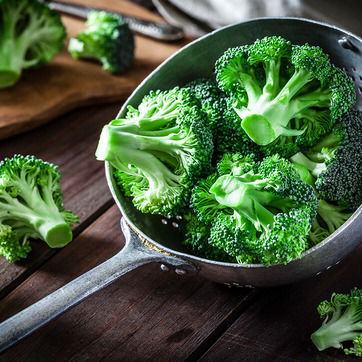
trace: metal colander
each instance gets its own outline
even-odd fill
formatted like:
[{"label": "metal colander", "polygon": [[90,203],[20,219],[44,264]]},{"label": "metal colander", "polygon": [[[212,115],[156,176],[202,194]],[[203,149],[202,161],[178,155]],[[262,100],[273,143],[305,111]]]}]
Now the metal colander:
[{"label": "metal colander", "polygon": [[[294,282],[311,277],[324,271],[340,261],[362,242],[362,205],[345,224],[321,243],[305,252],[300,259],[294,260],[287,265],[275,264],[268,267],[257,264],[244,265],[216,262],[196,257],[185,252],[177,229],[178,219],[164,219],[158,216],[142,214],[133,207],[132,201],[121,193],[114,180],[112,167],[106,162],[106,175],[111,192],[123,215],[122,228],[126,238],[126,246],[115,256],[4,322],[0,326],[0,351],[5,349],[95,292],[101,289],[129,271],[141,265],[152,262],[160,262],[164,268],[173,268],[178,274],[197,273],[215,282],[238,286],[271,287]],[[145,94],[153,89],[167,89],[201,77],[214,78],[213,68],[216,61],[227,48],[252,43],[258,38],[266,36],[280,35],[295,44],[308,44],[319,46],[330,55],[331,61],[346,72],[354,83],[357,96],[356,109],[362,109],[362,39],[339,28],[313,21],[296,18],[261,18],[233,25],[213,32],[191,43],[176,53],[162,64],[143,81],[127,101],[119,113],[119,117],[125,115],[127,105],[137,106]]]}]

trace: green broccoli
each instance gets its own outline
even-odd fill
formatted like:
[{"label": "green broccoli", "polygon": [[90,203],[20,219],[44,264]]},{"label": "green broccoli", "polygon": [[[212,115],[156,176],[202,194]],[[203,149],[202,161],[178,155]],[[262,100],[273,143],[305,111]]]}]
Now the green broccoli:
[{"label": "green broccoli", "polygon": [[210,244],[208,240],[210,236],[210,227],[205,223],[200,221],[196,214],[189,208],[183,215],[180,224],[180,231],[183,237],[183,243],[192,254],[196,256],[212,260],[226,262],[234,262],[233,258],[223,250]]},{"label": "green broccoli", "polygon": [[[321,48],[306,45],[293,45],[283,38],[274,36],[256,40],[252,45],[245,45],[228,49],[217,61],[215,67],[217,80],[219,87],[234,99],[234,108],[240,119],[241,126],[253,141],[262,146],[266,146],[274,142],[280,137],[293,137],[298,146],[311,146],[320,138],[330,132],[337,118],[347,111],[355,101],[356,96],[352,81],[338,68],[331,64],[328,55],[323,52]],[[291,142],[282,140],[281,145],[286,143],[288,148]]]},{"label": "green broccoli", "polygon": [[68,47],[69,51],[75,59],[93,59],[102,63],[103,69],[115,74],[119,74],[125,71],[130,66],[134,59],[134,51],[135,47],[133,34],[125,20],[121,16],[103,11],[90,11],[87,18],[86,25],[86,29],[77,34],[76,38],[71,38]]},{"label": "green broccoli", "polygon": [[[308,238],[310,247],[318,244],[344,224],[349,219],[352,214],[351,209],[345,206],[328,202],[322,199],[316,190],[315,190],[318,203],[317,215],[312,225]],[[309,170],[304,165],[297,163],[293,163],[293,165],[297,170],[302,180],[303,181],[311,185],[315,188],[316,179],[311,174]]]},{"label": "green broccoli", "polygon": [[62,203],[63,199],[59,183],[61,176],[57,166],[31,156],[15,155],[12,159],[7,158],[0,163],[0,253],[12,262],[26,257],[27,253],[31,250],[28,239],[30,238],[43,240],[52,248],[62,247],[69,243],[73,237],[71,227],[79,219],[69,211],[65,210]]},{"label": "green broccoli", "polygon": [[317,145],[302,152],[299,152],[291,157],[292,162],[299,164],[307,168],[316,179],[315,186],[320,198],[329,202],[333,202],[349,208],[353,211],[362,204],[362,112],[353,110],[350,110],[341,118],[336,127],[331,133],[323,138]]},{"label": "green broccoli", "polygon": [[215,80],[200,78],[188,83],[185,87],[189,88],[193,94],[200,103],[203,111],[207,114],[209,122],[209,126],[213,134],[214,148],[214,158],[216,162],[221,158],[224,153],[229,152],[237,152],[245,155],[254,154],[261,157],[259,147],[248,136],[239,124],[239,118],[232,106],[230,99],[218,86]]},{"label": "green broccoli", "polygon": [[66,31],[59,15],[44,2],[36,0],[0,0],[0,88],[10,87],[18,81],[24,69],[36,66],[50,62],[63,48],[66,37]]},{"label": "green broccoli", "polygon": [[321,327],[311,335],[311,339],[320,352],[330,347],[337,348],[343,348],[342,343],[352,341],[354,346],[350,348],[344,348],[345,354],[354,354],[357,356],[362,356],[362,290],[356,288],[345,294],[332,293],[330,301],[326,300],[320,303],[317,309],[320,317],[324,319]]},{"label": "green broccoli", "polygon": [[254,161],[252,157],[245,157],[240,154],[226,154],[218,165],[219,174],[210,176],[194,188],[191,198],[191,206],[200,220],[210,225],[210,234],[209,243],[214,246],[226,251],[240,263],[262,263],[267,266],[273,263],[289,263],[292,259],[300,257],[307,247],[307,237],[313,221],[315,217],[318,204],[312,187],[301,180],[298,173],[290,162],[276,155],[264,158],[261,162]]},{"label": "green broccoli", "polygon": [[125,118],[114,120],[103,128],[96,152],[97,160],[109,161],[116,169],[115,175],[119,184],[126,194],[133,197],[133,202],[136,208],[147,213],[166,215],[176,215],[187,206],[189,193],[196,180],[203,177],[211,168],[211,159],[213,151],[212,133],[207,126],[206,117],[199,107],[188,89],[176,87],[170,90],[160,91],[152,91],[143,98],[137,109],[131,106],[128,107],[128,112]]},{"label": "green broccoli", "polygon": [[350,217],[352,214],[350,210],[344,206],[340,205],[335,205],[319,198],[318,203],[317,215],[312,225],[308,238],[310,242],[310,247],[318,244],[344,224]]}]

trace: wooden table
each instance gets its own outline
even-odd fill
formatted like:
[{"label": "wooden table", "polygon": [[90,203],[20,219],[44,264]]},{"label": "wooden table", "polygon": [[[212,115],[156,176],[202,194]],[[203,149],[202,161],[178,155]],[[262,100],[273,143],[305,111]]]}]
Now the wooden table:
[{"label": "wooden table", "polygon": [[[314,278],[291,285],[269,289],[230,288],[203,279],[197,275],[180,275],[162,270],[158,264],[149,264],[138,268],[76,306],[0,355],[0,361],[196,361],[351,361],[358,358],[348,357],[340,350],[318,352],[310,340],[310,334],[320,326],[321,322],[316,310],[318,303],[329,297],[333,291],[345,292],[356,286],[361,287],[362,245],[341,263]],[[102,126],[115,117],[121,106],[121,101],[109,104],[84,107],[70,112],[32,131],[0,141],[0,158],[11,157],[14,153],[31,154],[58,165],[63,177],[61,182],[65,206],[80,216],[80,223],[74,227],[74,241],[61,250],[51,250],[42,242],[32,242],[33,251],[26,260],[13,264],[0,257],[0,321],[8,318],[114,255],[125,244],[119,223],[121,215],[114,203],[106,183],[103,163],[95,160],[94,153]]]}]

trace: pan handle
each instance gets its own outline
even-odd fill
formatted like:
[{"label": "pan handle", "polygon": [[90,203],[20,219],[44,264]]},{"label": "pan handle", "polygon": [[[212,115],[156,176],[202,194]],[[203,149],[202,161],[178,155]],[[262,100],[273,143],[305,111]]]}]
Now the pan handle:
[{"label": "pan handle", "polygon": [[152,249],[148,246],[142,243],[136,233],[134,233],[122,218],[121,221],[122,230],[125,236],[126,242],[125,247],[118,253],[111,258],[60,288],[54,292],[15,315],[6,320],[0,324],[0,353],[7,349],[44,325],[91,295],[113,282],[121,276],[142,265],[153,262],[160,262],[184,270],[195,270],[193,266],[186,261],[176,257],[165,255]]}]

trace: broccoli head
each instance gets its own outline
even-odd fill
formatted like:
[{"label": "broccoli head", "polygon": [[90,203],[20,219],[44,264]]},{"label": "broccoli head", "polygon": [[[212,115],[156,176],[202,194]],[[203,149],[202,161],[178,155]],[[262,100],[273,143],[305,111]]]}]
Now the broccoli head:
[{"label": "broccoli head", "polygon": [[[275,148],[274,142],[279,138],[292,137],[298,146],[310,146],[323,136],[330,132],[337,118],[347,111],[355,101],[356,97],[352,82],[345,73],[331,63],[328,56],[321,48],[308,45],[293,45],[284,38],[274,36],[256,40],[253,44],[230,48],[218,59],[215,66],[218,86],[234,99],[234,108],[240,119],[240,125],[252,140],[263,147],[271,144]],[[285,143],[289,149],[291,142],[287,140],[281,140],[278,146],[281,151]]]},{"label": "broccoli head", "polygon": [[[352,214],[351,209],[348,207],[343,205],[339,205],[322,199],[318,192],[316,190],[316,196],[318,200],[318,204],[317,215],[312,224],[312,226],[308,236],[310,247],[316,245],[322,241],[344,224],[349,219]],[[315,187],[316,180],[305,166],[299,163],[293,163],[293,165],[297,170],[302,180]]]},{"label": "broccoli head", "polygon": [[322,139],[313,147],[297,153],[291,157],[292,161],[305,167],[316,178],[315,185],[317,191],[321,199],[348,207],[353,211],[362,204],[362,111],[350,110],[340,119],[333,131]]},{"label": "broccoli head", "polygon": [[180,231],[183,237],[183,243],[186,247],[193,255],[204,258],[212,260],[226,262],[230,261],[231,262],[235,260],[227,253],[224,250],[214,246],[208,242],[210,235],[210,227],[205,223],[200,221],[196,214],[189,208],[183,215],[180,224]]},{"label": "broccoli head", "polygon": [[343,348],[343,343],[352,341],[353,347],[344,349],[345,354],[354,354],[357,356],[362,356],[362,346],[361,342],[362,334],[362,290],[356,288],[345,294],[337,293],[333,293],[330,300],[326,300],[320,303],[317,309],[320,317],[324,319],[321,327],[310,336],[316,347],[321,351],[331,347],[336,348]]},{"label": "broccoli head", "polygon": [[134,59],[134,49],[135,47],[133,34],[125,20],[119,15],[102,11],[90,11],[87,18],[86,25],[86,29],[77,34],[76,38],[71,38],[68,47],[69,51],[75,59],[93,59],[102,63],[103,69],[112,73],[118,74],[123,72],[130,66]]},{"label": "broccoli head", "polygon": [[176,87],[170,90],[162,91],[152,91],[144,97],[137,109],[129,105],[126,118],[114,120],[103,128],[96,152],[97,160],[109,161],[116,169],[115,177],[126,195],[132,196],[134,205],[143,212],[165,215],[175,215],[187,206],[190,190],[197,180],[210,171],[213,148],[212,135],[205,118],[205,114],[201,111],[188,89]]},{"label": "broccoli head", "polygon": [[310,246],[314,246],[322,241],[345,223],[349,219],[352,214],[349,209],[341,205],[337,205],[333,204],[319,198],[318,203],[317,216],[313,223],[308,237],[310,242]]},{"label": "broccoli head", "polygon": [[207,119],[213,135],[214,147],[214,160],[217,162],[225,152],[237,152],[246,155],[252,154],[259,155],[260,153],[259,146],[254,142],[250,138],[240,126],[239,118],[233,107],[233,103],[224,91],[222,91],[214,80],[201,78],[188,83],[185,87],[189,88],[196,99],[200,102],[202,110],[207,114]]},{"label": "broccoli head", "polygon": [[15,155],[12,159],[7,158],[0,163],[0,254],[4,255],[9,261],[15,261],[26,256],[30,249],[28,238],[40,239],[46,242],[51,248],[62,247],[69,243],[73,237],[71,227],[79,219],[71,211],[65,210],[62,203],[63,199],[59,183],[61,176],[57,166],[31,156]]},{"label": "broccoli head", "polygon": [[307,237],[317,211],[317,201],[313,188],[301,180],[298,173],[290,162],[275,155],[258,162],[249,157],[245,157],[239,154],[230,155],[226,154],[220,162],[218,166],[219,173],[214,182],[209,188],[205,187],[206,183],[194,187],[191,203],[200,219],[209,223],[211,227],[209,242],[213,245],[219,247],[235,257],[238,262],[245,263],[261,263],[268,265],[275,263],[287,263],[293,259],[298,258],[307,247]]},{"label": "broccoli head", "polygon": [[44,2],[36,0],[0,0],[0,32],[1,36],[0,43],[0,89],[14,85],[20,77],[23,69],[29,68],[50,62],[63,48],[66,37],[66,31],[59,15]]}]

